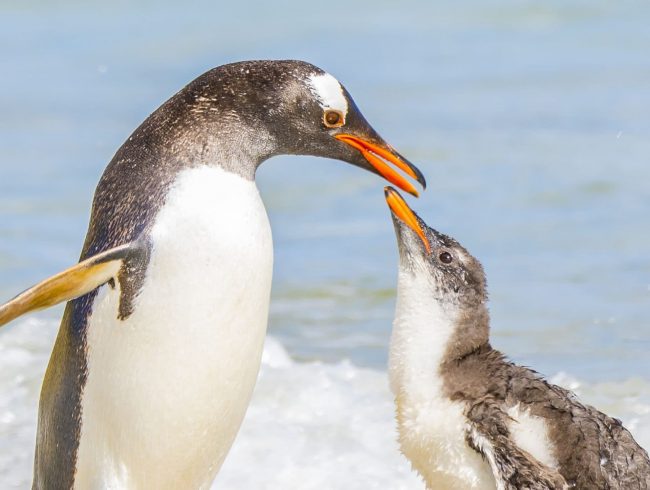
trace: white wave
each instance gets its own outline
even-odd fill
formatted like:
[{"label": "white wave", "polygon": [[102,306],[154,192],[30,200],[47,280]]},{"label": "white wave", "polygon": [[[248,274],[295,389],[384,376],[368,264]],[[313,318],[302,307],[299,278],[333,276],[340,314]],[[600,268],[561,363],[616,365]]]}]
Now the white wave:
[{"label": "white wave", "polygon": [[52,321],[45,321],[35,317],[31,317],[5,328],[0,334],[0,488],[5,489],[21,488],[30,488],[36,428],[38,396],[48,358],[52,348],[58,324]]},{"label": "white wave", "polygon": [[[276,489],[296,488],[305,489],[422,489],[423,484],[399,452],[395,438],[393,406],[385,372],[357,367],[346,360],[332,365],[317,362],[299,363],[292,360],[278,340],[269,337],[266,342],[262,367],[254,397],[239,435],[213,487],[226,490],[253,488]],[[52,346],[57,326],[55,322],[32,317],[0,333],[0,489],[29,488],[31,478],[38,395],[43,374]],[[585,383],[559,372],[551,381],[576,391],[583,401],[622,419],[642,445],[650,447],[650,383],[639,378],[619,382]]]},{"label": "white wave", "polygon": [[263,365],[253,399],[240,433],[213,487],[223,489],[257,488],[272,489],[298,488],[303,489],[405,489],[422,488],[422,484],[398,450],[393,419],[393,405],[385,373],[357,367],[346,361],[335,364],[293,362],[279,342],[269,336],[266,343]]}]

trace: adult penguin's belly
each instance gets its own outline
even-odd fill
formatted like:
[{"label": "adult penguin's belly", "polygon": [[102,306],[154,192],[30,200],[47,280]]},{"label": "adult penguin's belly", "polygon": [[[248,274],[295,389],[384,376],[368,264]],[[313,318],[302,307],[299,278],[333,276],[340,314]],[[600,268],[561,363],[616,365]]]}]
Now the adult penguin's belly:
[{"label": "adult penguin's belly", "polygon": [[133,313],[123,321],[117,319],[119,288],[104,287],[95,302],[87,333],[87,356],[88,376],[82,399],[82,424],[75,482],[75,488],[200,488],[208,486],[218,471],[235,437],[248,406],[259,368],[267,322],[272,273],[272,240],[267,215],[254,182],[216,168],[201,167],[180,174],[156,219],[151,234],[152,252],[143,287],[135,301]]}]

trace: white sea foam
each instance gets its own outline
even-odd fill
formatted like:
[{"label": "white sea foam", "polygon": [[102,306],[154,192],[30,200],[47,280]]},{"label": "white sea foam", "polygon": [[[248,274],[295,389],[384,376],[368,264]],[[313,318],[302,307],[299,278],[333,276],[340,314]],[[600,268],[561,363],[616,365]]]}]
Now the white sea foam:
[{"label": "white sea foam", "polygon": [[[262,368],[254,397],[239,435],[213,487],[228,490],[253,488],[274,489],[422,489],[423,485],[399,453],[395,439],[392,401],[385,372],[358,367],[345,361],[334,364],[294,362],[278,340],[271,337],[266,342]],[[56,323],[32,317],[22,321],[0,333],[0,489],[27,488],[31,481],[32,464],[38,394],[42,377],[55,335]],[[634,378],[626,381],[587,384],[560,372],[552,381],[575,390],[583,400],[621,418],[644,446],[650,447],[650,383]]]}]

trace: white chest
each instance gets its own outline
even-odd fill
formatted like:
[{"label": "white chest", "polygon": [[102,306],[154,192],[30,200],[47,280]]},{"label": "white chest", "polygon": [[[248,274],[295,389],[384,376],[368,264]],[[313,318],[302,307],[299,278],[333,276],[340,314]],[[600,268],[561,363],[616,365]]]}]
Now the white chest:
[{"label": "white chest", "polygon": [[132,315],[124,321],[117,320],[119,290],[103,289],[95,302],[88,330],[88,379],[84,390],[81,441],[78,455],[76,487],[84,488],[201,488],[209,485],[230,448],[247,408],[257,375],[267,323],[272,271],[272,241],[268,218],[254,183],[217,168],[200,167],[180,174],[157,217],[151,234],[153,249],[144,284]]},{"label": "white chest", "polygon": [[439,369],[454,328],[454,309],[433,301],[427,276],[400,272],[396,312],[390,347],[389,372],[391,387],[396,400],[399,440],[402,451],[425,480],[429,489],[455,488],[480,489],[495,489],[495,483],[489,466],[482,457],[468,446],[465,438],[467,427],[462,405],[444,397]]}]

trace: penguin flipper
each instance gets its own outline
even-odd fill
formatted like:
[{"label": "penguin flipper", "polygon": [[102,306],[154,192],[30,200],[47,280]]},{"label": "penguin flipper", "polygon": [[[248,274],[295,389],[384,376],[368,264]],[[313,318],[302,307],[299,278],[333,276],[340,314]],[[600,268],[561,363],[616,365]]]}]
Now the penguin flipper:
[{"label": "penguin flipper", "polygon": [[113,248],[86,259],[67,269],[46,279],[21,293],[11,300],[0,306],[0,327],[26,313],[47,308],[62,302],[71,300],[81,296],[104,284],[113,278],[116,278],[124,262],[139,245],[135,242]]},{"label": "penguin flipper", "polygon": [[532,490],[559,490],[569,488],[563,476],[556,470],[543,464],[529,453],[517,445],[512,438],[507,424],[509,417],[497,403],[486,400],[482,400],[471,407],[467,414],[470,421],[470,426],[465,438],[469,446],[479,453],[488,463],[499,488],[506,490],[516,490],[524,488]]}]

